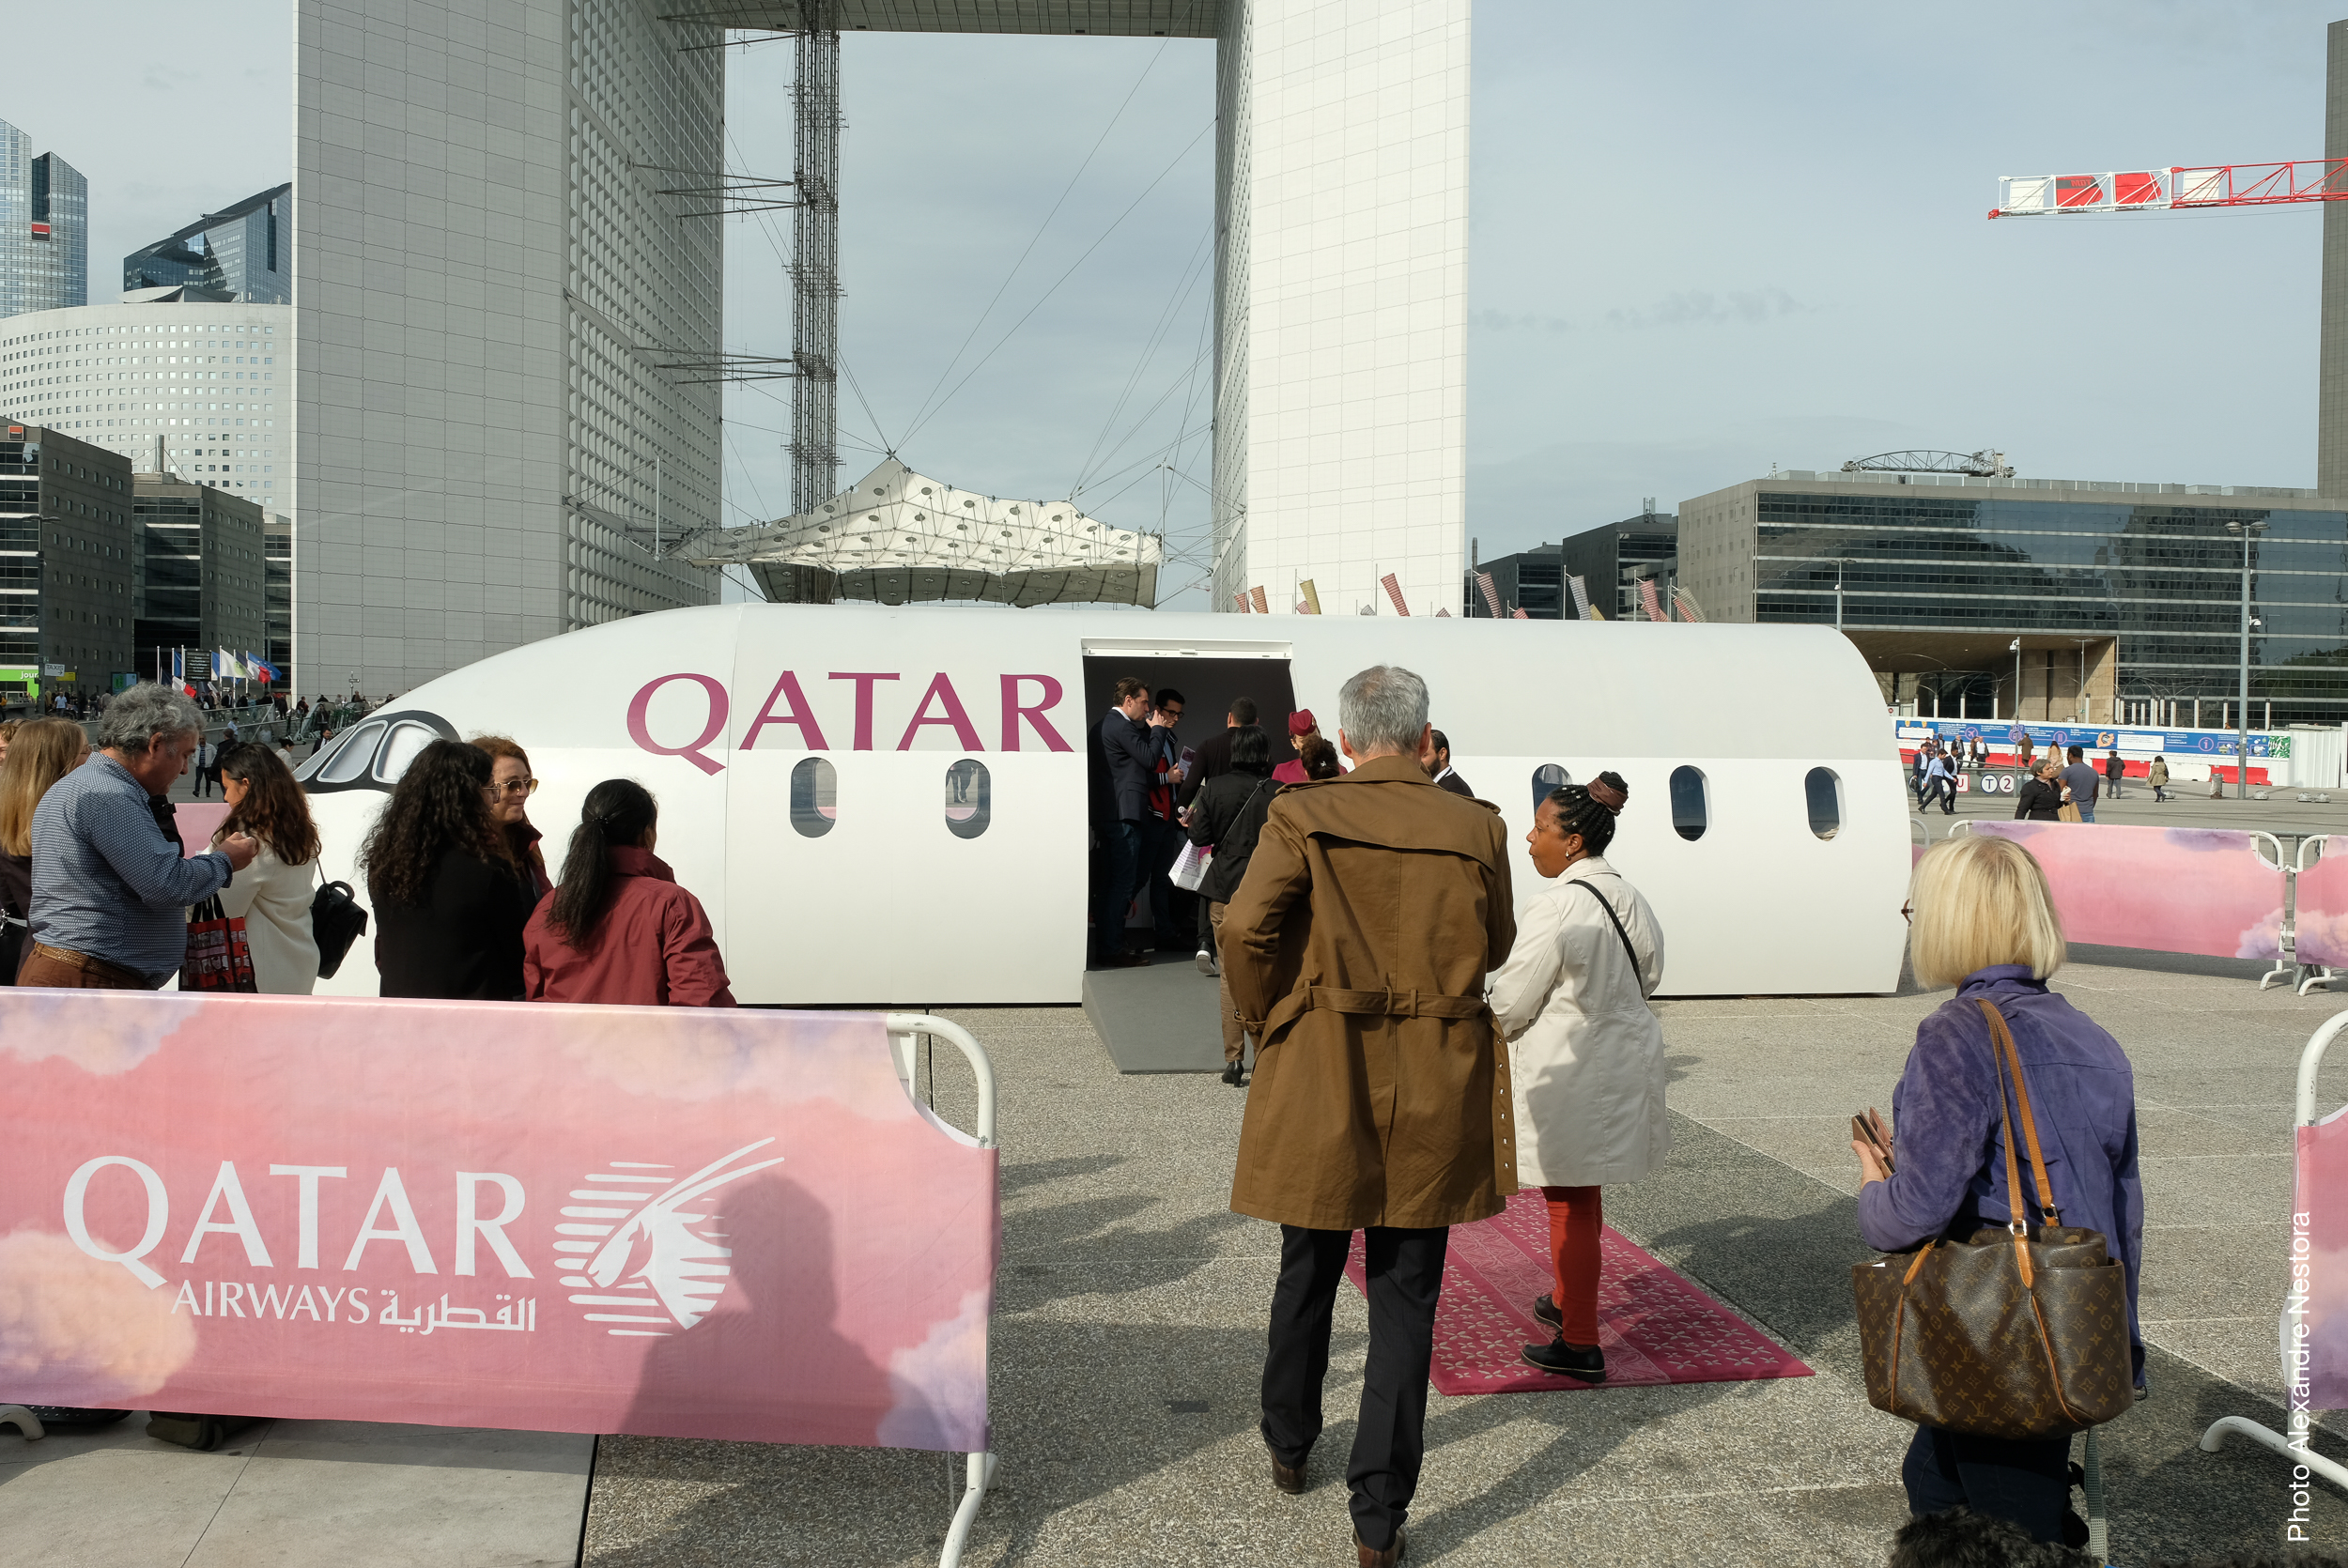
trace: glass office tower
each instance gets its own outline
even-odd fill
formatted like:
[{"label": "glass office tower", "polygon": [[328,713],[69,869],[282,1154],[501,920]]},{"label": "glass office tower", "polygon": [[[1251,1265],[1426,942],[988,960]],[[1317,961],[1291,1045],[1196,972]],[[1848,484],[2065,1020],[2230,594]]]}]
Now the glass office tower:
[{"label": "glass office tower", "polygon": [[87,246],[87,189],[84,177],[54,153],[34,154],[30,136],[0,119],[0,316],[86,304]]},{"label": "glass office tower", "polygon": [[292,259],[290,183],[250,196],[221,212],[207,214],[176,233],[123,258],[123,292],[161,287],[199,289],[216,302],[290,303]]}]

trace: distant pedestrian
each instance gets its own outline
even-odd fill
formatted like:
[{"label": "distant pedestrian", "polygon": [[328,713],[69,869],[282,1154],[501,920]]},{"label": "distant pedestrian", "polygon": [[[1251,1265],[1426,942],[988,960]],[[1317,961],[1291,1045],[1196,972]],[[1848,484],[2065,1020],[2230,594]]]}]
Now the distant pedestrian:
[{"label": "distant pedestrian", "polygon": [[194,782],[194,798],[200,800],[208,798],[217,779],[218,746],[206,736],[199,734],[198,743],[191,759]]},{"label": "distant pedestrian", "polygon": [[251,838],[234,833],[210,852],[185,857],[167,793],[201,736],[202,711],[179,692],[142,682],[112,703],[99,731],[97,755],[49,788],[32,815],[31,950],[17,976],[19,985],[83,989],[156,989],[177,976],[187,955],[187,907],[209,899],[251,863],[258,847]]},{"label": "distant pedestrian", "polygon": [[2164,792],[2170,781],[2170,774],[2164,756],[2157,754],[2153,761],[2148,771],[2147,780],[2153,790],[2155,803],[2165,803],[2167,797]]},{"label": "distant pedestrian", "polygon": [[523,930],[536,900],[527,873],[515,859],[493,803],[490,756],[471,744],[440,739],[424,746],[403,775],[364,841],[360,857],[376,919],[376,955],[382,996],[517,1001],[523,996]]},{"label": "distant pedestrian", "polygon": [[1506,831],[1495,807],[1434,789],[1423,767],[1432,756],[1427,685],[1412,671],[1382,665],[1355,674],[1340,691],[1341,740],[1359,766],[1348,776],[1290,786],[1274,798],[1250,867],[1225,917],[1225,965],[1234,1004],[1260,1045],[1240,1139],[1231,1208],[1281,1225],[1281,1267],[1272,1303],[1261,1426],[1277,1490],[1301,1494],[1321,1417],[1335,1295],[1343,1282],[1352,1233],[1363,1230],[1369,1332],[1361,1407],[1347,1472],[1358,1560],[1364,1568],[1393,1568],[1406,1551],[1402,1530],[1423,1462],[1428,1376],[1449,1227],[1496,1215],[1517,1185],[1506,1063],[1484,998],[1486,977],[1506,955],[1515,933]]},{"label": "distant pedestrian", "polygon": [[54,719],[39,719],[8,727],[17,732],[6,758],[0,760],[0,984],[14,984],[18,967],[28,948],[33,869],[31,830],[35,810],[50,788],[86,761],[90,753],[86,733],[79,724]]},{"label": "distant pedestrian", "polygon": [[[1271,781],[1270,742],[1261,729],[1253,724],[1227,730],[1228,771],[1209,781],[1193,804],[1186,831],[1191,844],[1213,848],[1213,855],[1197,893],[1206,905],[1213,942],[1220,952],[1226,908],[1238,890],[1252,857],[1271,801],[1280,787]],[[1244,1084],[1245,1038],[1235,1010],[1227,969],[1223,970],[1218,1001],[1224,1059],[1223,1082],[1236,1087]]]},{"label": "distant pedestrian", "polygon": [[1431,779],[1437,786],[1449,792],[1471,799],[1475,798],[1473,789],[1452,766],[1450,745],[1444,731],[1437,730],[1432,732],[1435,751]]},{"label": "distant pedestrian", "polygon": [[1925,804],[1937,797],[1940,802],[1945,815],[1954,815],[1955,773],[1950,757],[1937,749],[1931,757],[1928,766],[1928,784]]},{"label": "distant pedestrian", "polygon": [[540,783],[533,775],[527,753],[511,737],[485,734],[473,737],[471,743],[492,758],[493,810],[506,837],[513,860],[526,871],[535,898],[541,898],[554,886],[546,867],[540,841],[544,836],[529,820],[527,807]]},{"label": "distant pedestrian", "polygon": [[1182,748],[1176,728],[1185,712],[1186,699],[1178,689],[1167,687],[1158,690],[1152,700],[1145,739],[1150,759],[1151,782],[1143,822],[1143,884],[1150,897],[1155,950],[1173,953],[1195,950],[1197,918],[1193,893],[1174,886],[1168,875],[1185,842],[1177,800],[1186,771],[1182,764]]},{"label": "distant pedestrian", "polygon": [[2014,821],[2057,822],[2061,820],[2060,809],[2062,804],[2062,788],[2058,777],[2060,770],[2057,760],[2050,757],[2037,763],[2035,773],[2025,778],[2016,792]]},{"label": "distant pedestrian", "polygon": [[613,778],[590,790],[567,850],[560,884],[539,903],[525,930],[523,970],[528,1000],[641,1006],[732,1007],[735,1005],[712,925],[696,896],[676,884],[672,869],[657,855],[657,806],[650,792],[633,780]]},{"label": "distant pedestrian", "polygon": [[2124,776],[2124,762],[2114,747],[2109,750],[2103,765],[2108,792],[2112,800],[2122,798],[2122,782]]},{"label": "distant pedestrian", "polygon": [[[1193,765],[1187,770],[1176,795],[1186,829],[1194,803],[1206,783],[1231,771],[1231,748],[1236,730],[1258,725],[1259,705],[1248,697],[1234,698],[1227,712],[1227,726],[1197,746]],[[1202,974],[1213,975],[1218,973],[1208,900],[1202,894],[1197,901],[1197,966]]]},{"label": "distant pedestrian", "polygon": [[1519,1181],[1540,1187],[1549,1207],[1553,1288],[1531,1304],[1535,1317],[1557,1330],[1551,1344],[1523,1346],[1522,1360],[1542,1370],[1594,1383],[1606,1379],[1598,1316],[1603,1184],[1637,1181],[1662,1164],[1670,1145],[1663,1035],[1647,1000],[1663,976],[1663,938],[1647,902],[1603,857],[1630,789],[1619,775],[1606,771],[1584,787],[1567,784],[1543,798],[1526,840],[1533,866],[1548,883],[1530,900],[1507,960],[1491,977],[1489,996],[1499,1029],[1509,1042]]},{"label": "distant pedestrian", "polygon": [[2101,778],[2094,767],[2084,762],[2082,746],[2073,746],[2067,749],[2068,763],[2061,772],[2062,782],[2070,792],[2069,804],[2078,807],[2081,822],[2092,823],[2095,821],[2095,807],[2101,785]]},{"label": "distant pedestrian", "polygon": [[215,844],[231,832],[248,833],[260,846],[252,864],[221,893],[222,909],[229,918],[243,918],[258,992],[309,995],[316,986],[320,961],[310,913],[318,879],[319,838],[303,792],[277,755],[264,745],[248,743],[223,747],[219,766],[229,812],[215,835]]}]

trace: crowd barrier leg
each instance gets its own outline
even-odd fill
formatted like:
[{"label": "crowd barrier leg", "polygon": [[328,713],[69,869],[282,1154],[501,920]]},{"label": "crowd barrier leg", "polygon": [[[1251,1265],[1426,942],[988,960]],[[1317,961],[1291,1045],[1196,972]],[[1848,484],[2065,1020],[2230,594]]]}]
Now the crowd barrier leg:
[{"label": "crowd barrier leg", "polygon": [[[2198,1446],[2204,1452],[2218,1453],[2226,1437],[2238,1436],[2253,1440],[2348,1492],[2348,1468],[2313,1452],[2311,1445],[2295,1446],[2291,1438],[2246,1417],[2227,1416],[2215,1421],[2204,1432]],[[2348,1026],[2348,1011],[2334,1015],[2313,1034],[2303,1053],[2297,1075],[2294,1128],[2311,1126],[2316,1120],[2316,1083],[2322,1061],[2332,1041]]]},{"label": "crowd barrier leg", "polygon": [[[996,1090],[990,1059],[974,1037],[956,1023],[929,1014],[892,1012],[884,1016],[900,1078],[910,1096],[917,1079],[913,1053],[917,1038],[925,1035],[945,1038],[960,1050],[970,1066],[977,1084],[978,1104],[972,1132],[981,1147],[996,1147]],[[997,1455],[992,1451],[965,1454],[965,1491],[956,1509],[939,1557],[939,1568],[958,1568],[968,1538],[997,1468]]]}]

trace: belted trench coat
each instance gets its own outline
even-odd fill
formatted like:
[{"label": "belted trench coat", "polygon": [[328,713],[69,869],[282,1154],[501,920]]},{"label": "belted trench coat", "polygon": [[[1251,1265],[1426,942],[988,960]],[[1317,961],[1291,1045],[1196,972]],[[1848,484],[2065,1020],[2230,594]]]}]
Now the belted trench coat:
[{"label": "belted trench coat", "polygon": [[1475,1222],[1498,1212],[1518,1185],[1507,1060],[1483,996],[1487,974],[1506,959],[1515,933],[1505,827],[1495,807],[1436,788],[1409,756],[1370,760],[1345,776],[1286,787],[1272,803],[1250,866],[1224,916],[1223,960],[1235,1006],[1259,1047],[1244,1121],[1230,1207],[1242,1214],[1307,1228],[1430,1227]]}]

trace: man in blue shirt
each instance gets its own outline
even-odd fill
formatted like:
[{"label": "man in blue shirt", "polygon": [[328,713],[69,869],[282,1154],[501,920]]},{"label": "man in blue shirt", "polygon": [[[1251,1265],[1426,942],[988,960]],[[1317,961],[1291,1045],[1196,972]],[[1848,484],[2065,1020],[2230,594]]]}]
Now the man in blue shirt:
[{"label": "man in blue shirt", "polygon": [[144,682],[117,696],[100,721],[97,754],[53,786],[35,809],[32,824],[31,949],[16,979],[19,985],[85,989],[157,989],[177,974],[185,957],[187,908],[214,895],[255,857],[256,842],[245,834],[231,835],[215,850],[184,859],[166,793],[201,739],[202,712],[178,691]]},{"label": "man in blue shirt", "polygon": [[2102,781],[2094,767],[2083,761],[2083,747],[2073,746],[2067,748],[2067,764],[2061,774],[2062,782],[2071,789],[2071,801],[2079,810],[2082,822],[2093,823],[2095,819],[2095,807]]}]

